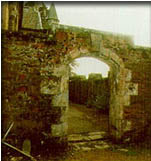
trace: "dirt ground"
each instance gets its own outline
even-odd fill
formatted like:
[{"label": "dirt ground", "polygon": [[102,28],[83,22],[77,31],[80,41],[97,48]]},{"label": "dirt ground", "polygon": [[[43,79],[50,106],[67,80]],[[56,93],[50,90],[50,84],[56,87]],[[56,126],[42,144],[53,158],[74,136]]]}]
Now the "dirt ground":
[{"label": "dirt ground", "polygon": [[68,112],[68,134],[79,133],[91,132],[102,131],[108,131],[108,114],[104,114],[100,113],[98,109],[88,108],[86,106],[82,105],[74,104],[70,104]]},{"label": "dirt ground", "polygon": [[[36,159],[38,161],[151,161],[151,139],[147,139],[149,140],[145,142],[145,141],[137,145],[136,144],[126,145],[120,144],[122,145],[113,144],[111,140],[102,140],[102,142],[106,142],[109,147],[105,149],[86,148],[82,150],[80,150],[74,149],[72,142],[69,146],[66,151],[62,152],[60,153],[62,154],[55,154],[56,150],[51,154],[52,149],[45,149],[46,153],[48,156],[47,158],[44,154],[43,157],[40,153],[37,155],[33,155]],[[108,132],[108,115],[99,111],[98,109],[88,108],[82,105],[71,104],[69,108],[68,115],[68,125],[69,123],[68,135],[74,134],[103,131]],[[13,153],[11,151],[9,147],[8,150],[5,156],[2,156],[2,161],[31,161],[29,158],[25,157],[17,152]],[[95,144],[99,142],[99,140],[95,140]]]},{"label": "dirt ground", "polygon": [[96,150],[94,151],[84,152],[80,152],[76,153],[72,156],[69,157],[64,160],[65,161],[151,161],[151,154],[150,150],[142,151],[141,152],[136,150],[135,151],[133,150],[129,151],[129,153],[127,152],[121,152],[114,150],[115,151],[109,150]]},{"label": "dirt ground", "polygon": [[[147,141],[143,143],[141,143],[138,145],[133,144],[129,145],[118,145],[112,144],[112,142],[109,143],[111,147],[107,149],[103,149],[99,150],[99,149],[87,151],[76,151],[70,154],[64,161],[151,161],[151,147],[148,143]],[[100,112],[98,109],[88,108],[82,105],[72,104],[71,103],[69,108],[68,115],[68,126],[69,124],[68,134],[76,133],[80,133],[98,131],[103,131],[108,132],[108,115]],[[147,140],[150,141],[151,143],[151,140]],[[58,161],[63,161],[61,160],[60,160]]]}]

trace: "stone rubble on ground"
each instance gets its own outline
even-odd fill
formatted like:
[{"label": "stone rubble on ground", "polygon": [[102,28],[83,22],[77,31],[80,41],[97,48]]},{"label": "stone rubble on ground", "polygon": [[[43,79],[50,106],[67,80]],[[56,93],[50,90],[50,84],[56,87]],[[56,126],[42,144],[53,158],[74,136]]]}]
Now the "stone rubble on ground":
[{"label": "stone rubble on ground", "polygon": [[78,143],[80,142],[76,143],[70,143],[70,144],[73,148],[75,151],[80,151],[78,150],[83,151],[89,151],[97,149],[102,149],[100,150],[105,149],[107,149],[111,147],[107,142],[103,141],[91,141],[89,142],[84,142],[80,143],[82,142]]},{"label": "stone rubble on ground", "polygon": [[13,157],[9,160],[12,161],[20,161],[24,158],[22,157]]},{"label": "stone rubble on ground", "polygon": [[89,151],[97,149],[106,149],[110,148],[110,145],[105,141],[103,140],[107,138],[106,132],[89,132],[91,133],[83,134],[73,134],[68,136],[69,145],[71,145],[75,151],[79,151],[80,150],[85,151]]},{"label": "stone rubble on ground", "polygon": [[31,149],[31,141],[29,139],[25,139],[23,143],[22,150],[26,153],[30,155]]},{"label": "stone rubble on ground", "polygon": [[120,148],[122,149],[118,149],[118,151],[124,152],[128,152],[128,149]]},{"label": "stone rubble on ground", "polygon": [[68,136],[68,140],[69,142],[84,141],[89,141],[102,139],[106,139],[107,137],[107,136],[106,132],[89,132],[91,133],[81,134],[72,134]]}]

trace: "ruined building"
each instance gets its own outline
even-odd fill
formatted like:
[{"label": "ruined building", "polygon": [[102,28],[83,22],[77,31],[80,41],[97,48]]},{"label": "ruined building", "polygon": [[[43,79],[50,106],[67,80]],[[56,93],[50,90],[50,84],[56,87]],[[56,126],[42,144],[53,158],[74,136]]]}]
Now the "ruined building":
[{"label": "ruined building", "polygon": [[74,59],[85,56],[93,57],[103,61],[110,66],[110,73],[109,77],[110,83],[110,96],[109,127],[109,133],[112,138],[123,141],[128,140],[141,134],[148,135],[151,122],[151,48],[136,47],[129,36],[122,36],[117,34],[70,26],[60,25],[54,5],[47,9],[43,3],[31,3],[27,2],[24,4],[21,2],[2,2],[2,115],[3,133],[9,126],[10,122],[14,122],[13,130],[17,137],[21,133],[20,137],[24,138],[28,136],[31,140],[35,137],[43,134],[52,138],[66,138],[68,125],[67,126],[66,115],[68,108],[68,91],[69,69],[69,65]]}]

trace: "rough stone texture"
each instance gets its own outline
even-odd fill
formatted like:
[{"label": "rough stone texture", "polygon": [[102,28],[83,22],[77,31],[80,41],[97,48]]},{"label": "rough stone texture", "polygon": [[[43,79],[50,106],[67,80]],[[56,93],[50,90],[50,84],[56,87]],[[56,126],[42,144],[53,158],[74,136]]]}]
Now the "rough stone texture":
[{"label": "rough stone texture", "polygon": [[2,29],[7,30],[14,31],[18,31],[21,26],[22,12],[22,1],[21,3],[15,2],[7,2],[3,1],[2,4]]},{"label": "rough stone texture", "polygon": [[91,132],[83,134],[74,134],[68,135],[68,141],[71,142],[79,142],[80,141],[81,142],[86,141],[90,141],[99,140],[106,139],[108,137],[106,132],[102,132],[104,131],[100,132]]},{"label": "rough stone texture", "polygon": [[9,14],[8,10],[9,12],[8,3],[9,2],[6,2],[1,4],[2,5],[2,9],[1,7],[2,11],[3,15],[4,14],[2,17],[2,27],[4,30],[8,30],[8,27],[9,23],[8,25],[9,19],[8,12]]},{"label": "rough stone texture", "polygon": [[[3,90],[2,98],[3,132],[7,129],[8,123],[15,120],[15,125],[14,132],[18,129],[18,133],[22,132],[28,134],[33,134],[44,131],[51,134],[58,136],[66,135],[66,128],[65,113],[62,113],[62,107],[65,107],[65,112],[68,108],[68,81],[69,77],[68,68],[70,63],[76,58],[86,56],[91,56],[108,64],[111,70],[109,75],[110,83],[110,112],[109,116],[110,122],[110,134],[117,139],[126,139],[138,133],[141,133],[146,127],[150,126],[151,120],[151,79],[150,75],[151,67],[151,48],[134,47],[130,37],[126,36],[116,35],[88,29],[61,25],[56,25],[51,29],[31,30],[26,29],[18,31],[19,25],[18,21],[13,21],[3,18],[2,29],[7,30],[7,22],[10,29],[18,32],[2,31],[2,92]],[[3,7],[3,11],[7,11],[11,13],[11,5],[9,4]],[[19,6],[14,9],[18,15],[16,15],[17,19],[20,17]],[[14,5],[18,5],[20,3],[16,1]],[[5,14],[6,18],[9,14]]]},{"label": "rough stone texture", "polygon": [[36,8],[32,7],[24,7],[23,18],[22,26],[25,28],[38,29],[42,29],[42,24],[39,10],[37,9],[39,8],[34,7]]},{"label": "rough stone texture", "polygon": [[53,124],[51,127],[51,135],[55,137],[65,136],[67,133],[67,123],[64,123],[60,124],[55,124],[57,125]]},{"label": "rough stone texture", "polygon": [[[32,132],[36,129],[40,131],[44,131],[51,132],[51,127],[50,129],[52,123],[59,124],[64,120],[62,115],[65,115],[66,108],[61,107],[64,106],[68,106],[68,101],[67,86],[64,85],[67,80],[68,79],[64,79],[65,75],[64,76],[65,71],[67,74],[66,67],[64,73],[56,72],[57,68],[57,64],[56,66],[51,63],[51,59],[48,59],[43,50],[41,49],[43,44],[39,43],[36,43],[31,40],[29,46],[24,39],[22,34],[22,40],[19,40],[21,36],[15,36],[8,32],[8,36],[3,39],[4,44],[8,44],[3,46],[3,51],[2,55],[3,61],[2,65],[3,71],[2,80],[4,93],[3,94],[3,106],[4,126],[6,124],[5,129],[7,129],[7,121],[15,121],[16,129],[22,129],[25,133]],[[16,39],[18,40],[12,43],[11,42]],[[47,60],[46,64],[42,61]],[[10,43],[10,47],[6,46]],[[64,92],[62,96],[60,92]],[[9,113],[13,113],[10,117]],[[55,61],[54,58],[52,61]],[[50,62],[50,67],[49,64],[49,60]],[[42,83],[47,82],[49,83]]]},{"label": "rough stone texture", "polygon": [[106,141],[98,140],[96,141],[82,142],[70,143],[70,147],[71,145],[75,151],[89,151],[97,149],[105,149],[112,148],[111,145],[109,145]]},{"label": "rough stone texture", "polygon": [[30,140],[26,139],[27,140],[24,140],[22,148],[22,150],[26,153],[30,155],[31,149],[31,144]]}]

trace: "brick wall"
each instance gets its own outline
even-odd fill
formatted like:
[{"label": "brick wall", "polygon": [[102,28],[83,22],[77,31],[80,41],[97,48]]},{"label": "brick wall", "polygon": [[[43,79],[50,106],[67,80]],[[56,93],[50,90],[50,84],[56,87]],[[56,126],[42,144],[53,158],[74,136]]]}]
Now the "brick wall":
[{"label": "brick wall", "polygon": [[[2,100],[3,110],[2,108],[3,122],[3,131],[5,131],[11,121],[15,121],[15,125],[14,129],[15,133],[20,133],[20,130],[26,133],[37,133],[37,128],[39,132],[44,131],[53,136],[65,136],[67,127],[66,122],[66,114],[68,103],[68,83],[69,77],[68,68],[71,61],[80,56],[91,56],[105,61],[111,67],[110,82],[111,87],[110,112],[110,123],[115,131],[113,134],[116,136],[119,130],[118,129],[122,130],[122,134],[118,134],[119,138],[127,133],[133,134],[138,128],[141,129],[149,125],[150,119],[150,111],[151,95],[150,91],[151,87],[150,73],[151,65],[151,49],[136,48],[122,37],[99,33],[95,31],[73,27],[68,27],[59,25],[55,32],[48,30],[22,30],[18,32],[3,32],[2,47],[2,87],[3,89]],[[118,123],[115,121],[120,120]]]}]

